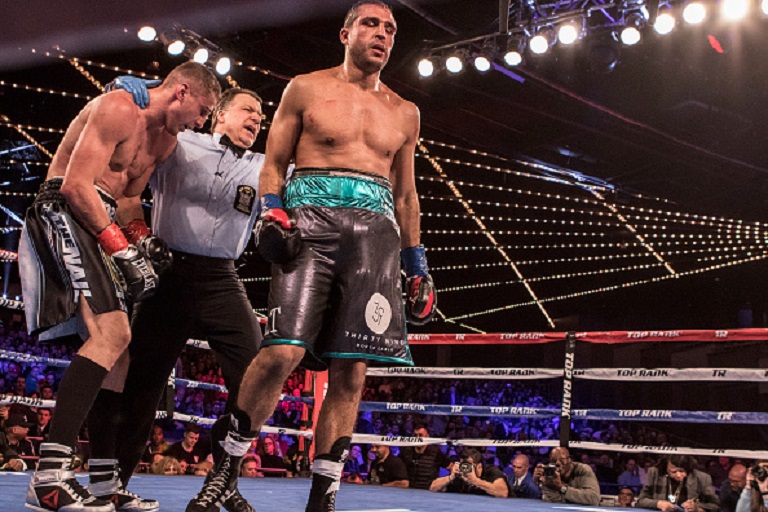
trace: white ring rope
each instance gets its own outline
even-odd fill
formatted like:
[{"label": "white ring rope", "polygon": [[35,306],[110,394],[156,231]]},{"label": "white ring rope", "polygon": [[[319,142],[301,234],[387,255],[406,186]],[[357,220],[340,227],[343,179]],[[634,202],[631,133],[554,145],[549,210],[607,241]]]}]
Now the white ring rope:
[{"label": "white ring rope", "polygon": [[[586,380],[631,381],[720,381],[763,382],[768,380],[768,370],[733,368],[592,368],[573,370],[573,377]],[[686,423],[747,424],[768,424],[768,413],[708,411],[579,409],[571,411],[571,419],[611,420],[620,421],[672,421]],[[416,368],[369,368],[367,376],[459,379],[544,379],[563,378],[563,369],[517,368]],[[499,417],[534,417],[557,418],[561,410],[526,407],[498,406],[473,406],[378,402],[361,402],[360,410],[387,412],[417,412],[423,414],[438,414]],[[399,446],[417,446],[425,444],[445,444],[467,446],[495,446],[544,447],[559,446],[560,440],[505,440],[471,439],[453,440],[438,438],[394,437],[365,434],[353,434],[353,442],[368,444],[385,444]],[[710,456],[726,456],[756,459],[768,458],[768,452],[759,451],[619,444],[606,444],[571,440],[569,446],[573,448],[621,452],[676,453]],[[42,363],[51,366],[66,367],[70,361],[0,350],[0,359]],[[0,404],[22,404],[34,407],[53,408],[55,401],[0,394]],[[210,389],[226,393],[226,386],[183,379],[171,379],[175,383],[193,388]],[[312,431],[263,426],[262,432],[312,437]],[[173,419],[211,426],[216,420],[173,412]],[[750,337],[764,335],[756,329],[735,333],[740,341],[751,341]],[[210,349],[209,344],[202,340],[188,340],[187,345],[203,349]],[[313,399],[281,395],[281,400],[299,401],[313,404]],[[716,331],[716,338],[727,337],[729,331]],[[168,418],[167,411],[157,411],[157,418]],[[666,338],[667,331],[650,335]],[[579,333],[584,336],[590,333]]]},{"label": "white ring rope", "polygon": [[[313,437],[313,432],[310,430],[306,430],[302,431],[293,429],[265,425],[259,430],[263,433],[285,434],[309,438]],[[216,421],[216,419],[206,418],[174,412],[171,419],[188,423],[192,423],[207,426],[212,426]],[[169,417],[166,411],[156,411],[156,419],[166,419]]]}]

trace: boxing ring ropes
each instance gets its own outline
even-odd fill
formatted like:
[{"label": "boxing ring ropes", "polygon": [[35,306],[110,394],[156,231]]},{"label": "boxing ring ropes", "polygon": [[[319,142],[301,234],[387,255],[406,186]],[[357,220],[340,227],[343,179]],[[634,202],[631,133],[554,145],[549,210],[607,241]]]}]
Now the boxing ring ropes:
[{"label": "boxing ring ropes", "polygon": [[[577,344],[710,343],[768,341],[768,328],[727,330],[623,331],[597,332],[548,332],[479,334],[411,334],[408,341],[412,345],[523,345],[546,344],[565,341],[563,368],[487,368],[415,367],[369,368],[367,375],[378,377],[511,380],[563,379],[561,409],[523,407],[501,404],[497,406],[480,406],[379,402],[361,402],[360,411],[433,415],[455,415],[510,418],[558,419],[560,426],[560,440],[454,439],[354,434],[352,443],[410,446],[429,444],[482,447],[489,446],[517,447],[522,448],[564,446],[577,449],[634,453],[639,452],[659,454],[674,453],[707,456],[725,456],[750,459],[768,459],[768,451],[598,443],[570,439],[570,421],[583,420],[646,422],[669,422],[711,424],[768,424],[768,414],[759,412],[706,411],[641,409],[572,409],[574,382],[579,380],[645,382],[768,382],[768,370],[756,368],[574,368]],[[314,380],[313,397],[281,395],[280,401],[302,402],[306,420],[308,406],[314,406],[314,419],[321,407],[325,383],[325,373],[307,372],[308,381]],[[68,366],[69,361],[0,350],[0,359],[24,363],[39,363],[62,368]],[[21,404],[33,407],[50,408],[55,407],[55,401],[0,394],[0,404]],[[171,398],[169,410],[157,411],[157,419],[167,418],[209,426],[216,420],[173,412]],[[169,381],[169,390],[175,386],[227,392],[225,386],[179,378],[172,375]],[[297,436],[301,439],[311,438],[313,434],[310,428],[299,430],[265,425],[261,432]],[[200,340],[188,340],[187,346],[209,350],[207,342]]]}]

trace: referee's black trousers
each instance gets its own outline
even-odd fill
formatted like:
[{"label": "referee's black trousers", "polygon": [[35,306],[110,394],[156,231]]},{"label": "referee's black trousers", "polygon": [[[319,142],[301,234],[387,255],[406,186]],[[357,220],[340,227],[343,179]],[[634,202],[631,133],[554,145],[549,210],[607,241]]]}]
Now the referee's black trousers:
[{"label": "referee's black trousers", "polygon": [[227,412],[236,404],[241,381],[246,369],[255,356],[262,339],[261,330],[243,286],[238,280],[233,261],[174,252],[173,268],[161,277],[157,291],[153,296],[135,305],[131,322],[130,365],[123,393],[123,414],[134,415],[127,421],[122,421],[118,430],[117,457],[125,483],[140,460],[145,448],[160,400],[166,387],[169,376],[186,342],[193,334],[205,337],[215,354],[228,390]]}]

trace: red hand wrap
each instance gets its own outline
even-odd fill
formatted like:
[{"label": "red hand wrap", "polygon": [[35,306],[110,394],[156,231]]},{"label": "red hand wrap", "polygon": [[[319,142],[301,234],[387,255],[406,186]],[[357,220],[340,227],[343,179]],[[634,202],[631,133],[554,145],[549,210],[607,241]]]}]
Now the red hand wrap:
[{"label": "red hand wrap", "polygon": [[129,243],[121,230],[117,224],[113,222],[106,228],[99,233],[96,238],[100,246],[110,255],[111,255],[128,247]]},{"label": "red hand wrap", "polygon": [[143,219],[136,219],[131,221],[121,228],[128,241],[133,244],[137,244],[143,238],[151,234],[151,230]]},{"label": "red hand wrap", "polygon": [[267,211],[264,218],[266,221],[270,221],[275,222],[279,224],[286,229],[290,229],[294,227],[294,226],[284,209],[278,208],[274,208]]}]

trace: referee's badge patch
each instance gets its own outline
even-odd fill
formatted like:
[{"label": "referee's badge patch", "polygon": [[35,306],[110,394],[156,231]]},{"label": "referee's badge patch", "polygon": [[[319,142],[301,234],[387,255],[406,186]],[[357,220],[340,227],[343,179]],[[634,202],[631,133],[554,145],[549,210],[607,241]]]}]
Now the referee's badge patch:
[{"label": "referee's badge patch", "polygon": [[237,210],[245,214],[249,215],[252,213],[256,195],[256,193],[253,187],[246,185],[239,185],[237,191],[234,207]]},{"label": "referee's badge patch", "polygon": [[387,298],[379,293],[374,293],[369,300],[366,306],[365,315],[368,328],[376,334],[383,334],[389,326],[392,318],[392,308]]}]

